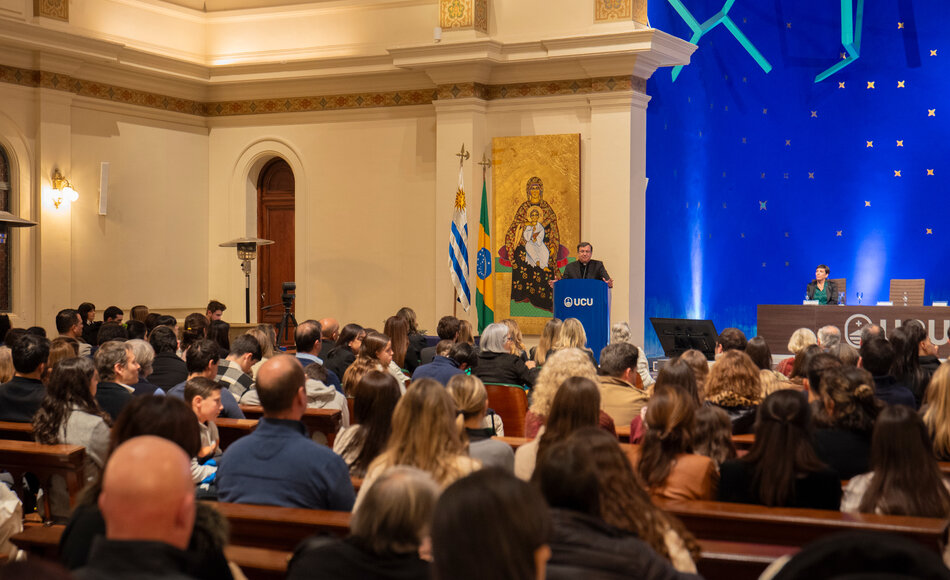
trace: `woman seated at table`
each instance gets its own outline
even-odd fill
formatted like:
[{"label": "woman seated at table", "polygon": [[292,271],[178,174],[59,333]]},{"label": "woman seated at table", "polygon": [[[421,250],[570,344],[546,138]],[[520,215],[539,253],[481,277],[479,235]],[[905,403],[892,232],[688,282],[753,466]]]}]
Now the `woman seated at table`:
[{"label": "woman seated at table", "polygon": [[817,300],[819,304],[823,305],[830,304],[837,304],[839,295],[837,287],[835,283],[827,278],[830,273],[829,267],[821,263],[816,269],[815,279],[807,285],[806,292],[808,300]]}]

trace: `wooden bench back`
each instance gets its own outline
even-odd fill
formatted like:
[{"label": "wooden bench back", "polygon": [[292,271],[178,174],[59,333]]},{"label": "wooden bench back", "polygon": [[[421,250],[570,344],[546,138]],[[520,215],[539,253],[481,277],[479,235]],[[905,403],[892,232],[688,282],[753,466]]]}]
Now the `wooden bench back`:
[{"label": "wooden bench back", "polygon": [[241,437],[254,431],[258,424],[258,419],[236,419],[219,417],[214,419],[220,438],[220,446],[222,450],[226,449],[229,445]]},{"label": "wooden bench back", "polygon": [[[322,409],[308,408],[301,420],[306,427],[309,433],[319,432],[324,434],[328,442],[328,446],[332,447],[337,433],[340,429],[342,425],[342,411],[334,409]],[[263,408],[260,406],[240,405],[241,409],[247,419],[260,419],[263,415]]]},{"label": "wooden bench back", "polygon": [[228,519],[231,529],[231,543],[237,545],[291,551],[306,537],[319,532],[324,532],[342,537],[349,533],[351,512],[316,510],[257,505],[213,502],[209,503]]},{"label": "wooden bench back", "polygon": [[939,552],[950,524],[948,519],[844,513],[835,511],[793,508],[770,508],[756,505],[705,501],[675,501],[654,499],[655,504],[679,518],[690,532],[700,539],[800,547],[832,533],[843,531],[878,531],[909,537]]},{"label": "wooden bench back", "polygon": [[0,421],[0,439],[7,440],[34,441],[33,430],[32,423],[14,422]]},{"label": "wooden bench back", "polygon": [[75,499],[84,484],[85,449],[81,446],[69,445],[46,445],[28,441],[0,440],[0,466],[11,473],[15,481],[17,492],[22,501],[24,492],[19,484],[25,473],[34,473],[39,480],[41,488],[45,490],[44,497],[45,514],[49,517],[51,513],[50,504],[50,489],[52,477],[56,475],[63,477],[66,483],[70,507],[75,506]]},{"label": "wooden bench back", "polygon": [[502,418],[505,435],[515,437],[525,437],[525,417],[528,410],[527,393],[520,387],[495,384],[484,384],[488,394],[489,407],[494,410],[496,414]]}]

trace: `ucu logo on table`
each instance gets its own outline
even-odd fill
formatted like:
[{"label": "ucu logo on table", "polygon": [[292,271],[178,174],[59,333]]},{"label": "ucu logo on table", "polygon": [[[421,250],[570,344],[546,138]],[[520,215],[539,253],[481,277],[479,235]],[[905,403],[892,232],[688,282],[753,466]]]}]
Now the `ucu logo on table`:
[{"label": "ucu logo on table", "polygon": [[564,305],[567,309],[573,306],[594,306],[593,298],[574,298],[566,297],[564,300]]}]

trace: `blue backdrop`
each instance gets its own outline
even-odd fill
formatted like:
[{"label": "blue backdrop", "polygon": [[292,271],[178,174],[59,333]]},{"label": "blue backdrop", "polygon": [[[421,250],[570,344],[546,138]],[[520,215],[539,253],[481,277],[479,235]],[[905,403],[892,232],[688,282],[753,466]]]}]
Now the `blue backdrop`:
[{"label": "blue backdrop", "polygon": [[[950,4],[947,0],[867,0],[862,21],[855,8],[844,17],[847,47],[842,44],[842,8],[837,0],[738,0],[726,7],[737,36],[723,22],[700,37],[691,64],[683,68],[674,82],[670,69],[659,69],[648,82],[647,146],[646,317],[711,318],[719,329],[735,326],[755,336],[757,303],[799,304],[819,262],[829,265],[832,278],[847,278],[847,302],[856,305],[856,292],[862,292],[864,304],[887,299],[890,278],[926,278],[925,302],[950,299],[950,271],[947,267],[950,158]],[[694,34],[674,5],[679,0],[650,0],[650,25],[687,40]],[[680,8],[702,23],[724,8],[724,0],[686,0]],[[648,320],[645,351],[653,357],[663,353]],[[843,59],[847,65],[818,83],[816,77]]]}]

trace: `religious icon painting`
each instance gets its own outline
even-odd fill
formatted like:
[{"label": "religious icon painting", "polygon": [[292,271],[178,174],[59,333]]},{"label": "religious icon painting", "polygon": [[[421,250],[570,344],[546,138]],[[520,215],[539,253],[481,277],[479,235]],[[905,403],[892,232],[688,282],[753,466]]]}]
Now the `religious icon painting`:
[{"label": "religious icon painting", "polygon": [[553,291],[549,283],[559,278],[580,235],[580,134],[565,134],[495,138],[492,143],[494,208],[492,213],[493,253],[496,263],[494,319],[514,318],[526,334],[539,334],[547,320],[553,316]]}]

